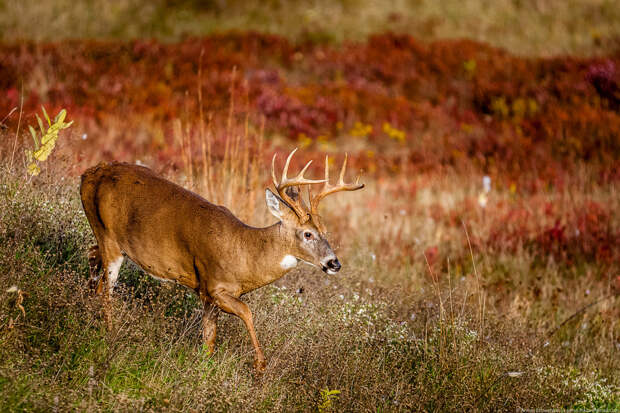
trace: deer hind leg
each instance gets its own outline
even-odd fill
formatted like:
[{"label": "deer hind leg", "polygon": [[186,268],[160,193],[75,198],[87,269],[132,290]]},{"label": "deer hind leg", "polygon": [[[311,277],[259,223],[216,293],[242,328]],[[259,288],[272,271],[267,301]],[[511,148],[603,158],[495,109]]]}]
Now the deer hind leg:
[{"label": "deer hind leg", "polygon": [[100,251],[98,245],[93,245],[89,250],[87,254],[89,265],[90,278],[88,283],[89,289],[97,295],[101,294],[102,288],[102,277],[99,273],[101,269],[102,265],[102,259]]},{"label": "deer hind leg", "polygon": [[209,353],[212,354],[215,349],[216,334],[217,326],[217,320],[219,313],[219,309],[216,305],[204,299],[204,313],[202,321],[202,335],[204,343],[207,347]]},{"label": "deer hind leg", "polygon": [[118,278],[119,271],[124,258],[119,247],[115,245],[111,245],[103,248],[102,249],[101,259],[102,257],[103,274],[98,286],[98,290],[100,290],[103,296],[103,302],[104,318],[107,326],[111,329],[111,294]]},{"label": "deer hind leg", "polygon": [[236,298],[226,293],[220,292],[221,293],[211,294],[217,306],[225,312],[236,315],[243,320],[249,332],[250,336],[255,352],[254,368],[260,372],[264,371],[266,366],[264,355],[259,345],[254,328],[252,313],[247,304]]}]

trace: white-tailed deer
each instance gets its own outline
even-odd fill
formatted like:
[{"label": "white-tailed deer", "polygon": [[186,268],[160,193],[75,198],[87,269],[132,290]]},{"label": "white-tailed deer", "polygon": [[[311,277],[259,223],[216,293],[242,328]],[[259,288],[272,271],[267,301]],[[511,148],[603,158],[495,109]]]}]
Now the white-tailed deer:
[{"label": "white-tailed deer", "polygon": [[[219,309],[238,316],[243,320],[249,332],[255,352],[255,369],[264,370],[265,360],[257,339],[250,308],[238,298],[244,294],[279,279],[301,260],[319,267],[329,275],[340,271],[341,265],[326,239],[325,227],[318,213],[319,202],[327,195],[340,191],[360,190],[364,184],[344,184],[346,156],[341,170],[338,185],[329,185],[328,158],[325,159],[325,179],[312,181],[303,177],[312,160],[307,164],[295,178],[287,178],[287,171],[295,149],[287,158],[280,182],[275,178],[275,154],[272,160],[272,175],[277,195],[266,188],[266,202],[269,210],[280,221],[266,228],[251,227],[238,220],[227,208],[212,204],[196,194],[158,176],[149,169],[141,166],[121,163],[102,163],[88,170],[82,175],[80,191],[84,210],[98,244],[89,251],[92,286],[104,296],[104,311],[106,322],[110,323],[109,300],[125,255],[148,273],[157,278],[177,282],[197,292],[205,308],[202,324],[204,340],[210,352],[214,350],[217,320]],[[322,191],[312,197],[308,186],[309,209],[303,201],[301,186],[324,183]],[[104,272],[99,278],[98,273],[102,267]]]}]

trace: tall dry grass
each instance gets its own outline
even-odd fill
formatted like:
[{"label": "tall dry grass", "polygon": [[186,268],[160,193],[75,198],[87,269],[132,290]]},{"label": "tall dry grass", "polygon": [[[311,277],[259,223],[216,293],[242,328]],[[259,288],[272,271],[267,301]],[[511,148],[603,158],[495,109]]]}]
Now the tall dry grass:
[{"label": "tall dry grass", "polygon": [[[205,115],[203,108],[202,93],[202,66],[199,64],[197,95],[199,110],[199,122],[193,128],[179,119],[173,120],[173,134],[175,141],[180,148],[183,169],[186,179],[186,187],[199,193],[212,202],[218,204],[225,205],[241,219],[246,222],[254,219],[257,206],[259,182],[263,182],[265,178],[261,173],[261,162],[265,158],[264,119],[261,119],[258,127],[250,127],[250,114],[245,100],[245,115],[241,125],[236,124],[235,114],[236,94],[235,90],[236,72],[233,68],[230,89],[230,101],[224,128],[218,138],[214,129],[214,122],[212,114]],[[223,154],[220,147],[221,158],[214,153],[214,145],[224,146]]]}]

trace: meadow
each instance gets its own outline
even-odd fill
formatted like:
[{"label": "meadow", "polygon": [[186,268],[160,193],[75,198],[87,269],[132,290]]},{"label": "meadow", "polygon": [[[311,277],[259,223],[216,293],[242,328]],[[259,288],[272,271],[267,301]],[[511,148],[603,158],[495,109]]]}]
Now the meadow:
[{"label": "meadow", "polygon": [[[129,40],[131,32],[56,34],[3,30],[0,58],[0,410],[15,411],[514,411],[525,408],[620,411],[620,215],[620,54],[609,41],[594,48],[587,32],[553,38],[546,50],[571,54],[540,57],[540,40],[529,40],[509,25],[505,44],[418,37],[373,25],[354,36],[326,20],[328,39],[309,38],[282,24],[266,30],[257,10],[242,31],[219,33],[188,29],[189,36],[167,33],[149,22],[156,38]],[[282,279],[243,297],[253,311],[257,333],[268,362],[264,375],[252,371],[252,346],[243,323],[234,316],[220,316],[216,353],[208,354],[200,339],[201,306],[193,293],[179,286],[158,283],[132,264],[124,264],[114,298],[114,328],[106,330],[99,299],[89,295],[87,249],[95,240],[82,211],[78,190],[80,173],[97,162],[115,160],[140,163],[231,210],[251,226],[273,224],[264,202],[264,189],[270,185],[269,164],[275,152],[282,156],[298,146],[293,170],[314,159],[308,175],[321,176],[325,153],[336,167],[348,152],[351,178],[360,171],[365,189],[328,200],[324,213],[331,241],[344,268],[332,277],[310,267],[298,267]],[[39,161],[24,151],[38,149],[27,126],[40,138],[37,115],[44,120],[42,105],[52,118],[64,108],[72,125],[61,131],[48,159]],[[618,9],[603,3],[591,19],[612,18]],[[448,18],[442,23],[450,38],[458,35]],[[207,12],[200,18],[223,18],[229,11]],[[154,2],[153,8],[179,6],[176,2]],[[25,27],[25,18],[14,20],[13,27]],[[481,40],[498,40],[482,30]],[[3,7],[16,14],[17,2]],[[56,14],[82,12],[79,6]],[[467,11],[482,7],[472,1]]]}]

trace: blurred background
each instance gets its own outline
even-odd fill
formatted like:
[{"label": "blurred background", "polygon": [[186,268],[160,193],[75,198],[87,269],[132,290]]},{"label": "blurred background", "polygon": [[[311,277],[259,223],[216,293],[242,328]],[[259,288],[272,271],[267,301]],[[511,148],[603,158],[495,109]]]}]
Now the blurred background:
[{"label": "blurred background", "polygon": [[[0,402],[0,410],[203,410],[404,411],[514,410],[519,408],[620,409],[617,372],[620,368],[620,194],[620,7],[617,1],[595,0],[337,1],[23,0],[0,2]],[[99,302],[87,296],[87,247],[94,243],[78,196],[79,174],[98,162],[115,160],[143,164],[215,203],[227,206],[245,222],[255,226],[274,223],[264,204],[264,188],[270,186],[269,163],[276,152],[280,161],[297,146],[293,170],[315,159],[308,175],[321,176],[326,153],[333,173],[349,153],[349,181],[361,173],[366,189],[330,199],[323,212],[332,241],[344,266],[340,276],[330,279],[305,266],[244,298],[254,311],[258,335],[270,364],[262,379],[250,374],[251,346],[242,323],[231,317],[220,317],[219,350],[211,358],[201,350],[198,325],[202,309],[184,288],[159,285],[131,264],[123,267],[117,293],[117,329],[107,333],[101,324]]]},{"label": "blurred background", "polygon": [[136,0],[95,0],[74,2],[64,0],[3,1],[0,19],[0,32],[4,41],[23,40],[48,41],[81,38],[116,39],[153,38],[168,42],[181,40],[188,36],[201,36],[229,30],[245,31],[249,30],[280,35],[295,41],[326,43],[364,40],[368,35],[387,31],[412,35],[424,41],[446,38],[466,38],[489,43],[521,55],[547,55],[567,54],[592,55],[617,50],[620,32],[620,12],[616,2],[609,0],[501,0],[494,1],[470,0],[461,1],[399,0],[376,1],[370,0],[261,1],[223,0],[158,0],[147,2]]}]

